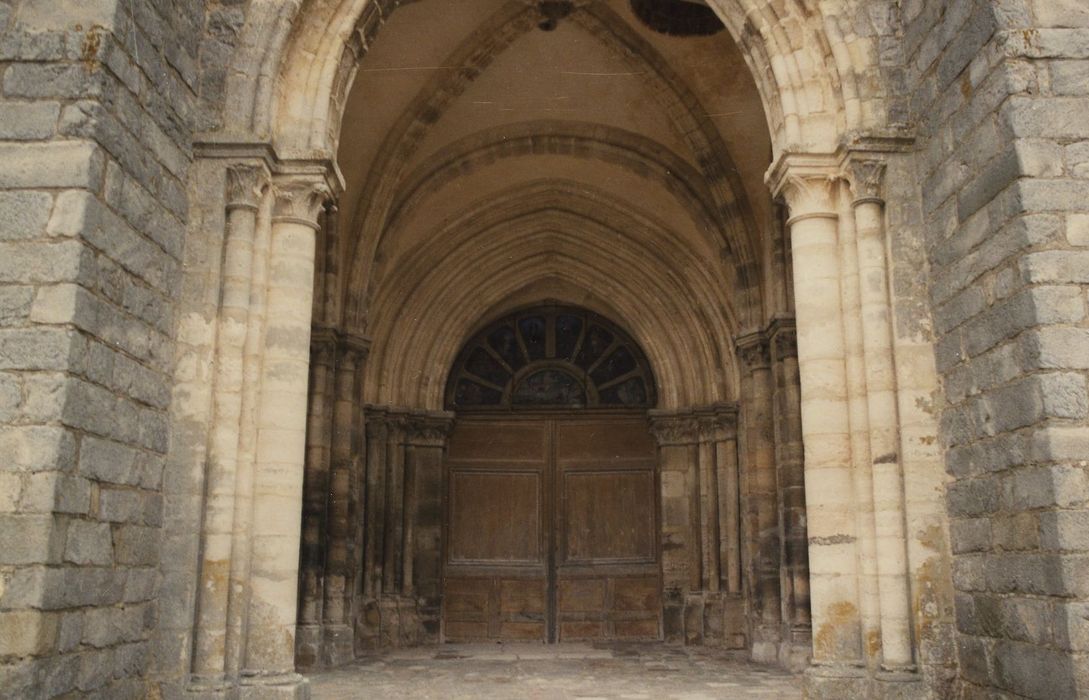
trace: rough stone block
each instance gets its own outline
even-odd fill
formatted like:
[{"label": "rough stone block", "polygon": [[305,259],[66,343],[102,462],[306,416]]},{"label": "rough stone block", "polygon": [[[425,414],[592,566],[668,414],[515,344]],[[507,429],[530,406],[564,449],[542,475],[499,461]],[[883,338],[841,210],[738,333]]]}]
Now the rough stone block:
[{"label": "rough stone block", "polygon": [[79,655],[80,659],[79,670],[77,677],[77,686],[80,691],[87,692],[101,688],[109,682],[113,675],[113,651],[109,649],[102,649],[83,652]]},{"label": "rough stone block", "polygon": [[146,606],[132,606],[122,608],[114,607],[89,609],[84,614],[82,643],[97,648],[111,647],[123,642],[139,641],[144,635],[147,611]]},{"label": "rough stone block", "polygon": [[994,646],[995,680],[1000,687],[1026,697],[1039,698],[1072,698],[1078,695],[1077,688],[1067,656],[1063,653],[1033,645],[1000,640]]},{"label": "rough stone block", "polygon": [[65,553],[65,560],[76,564],[109,566],[114,560],[113,543],[109,524],[81,520],[74,520],[69,523]]},{"label": "rough stone block", "polygon": [[64,328],[21,328],[19,329],[0,329],[0,369],[23,370],[63,370],[68,367],[74,341],[73,332]]},{"label": "rough stone block", "polygon": [[34,238],[44,234],[52,206],[53,198],[48,192],[28,191],[0,191],[0,241]]},{"label": "rough stone block", "polygon": [[54,134],[59,113],[59,102],[24,102],[2,101],[0,105],[0,138],[12,140],[36,140],[49,138]]},{"label": "rough stone block", "polygon": [[1089,246],[1089,214],[1070,214],[1067,218],[1066,236],[1068,241],[1073,245],[1078,246]]},{"label": "rough stone block", "polygon": [[158,528],[132,525],[123,525],[115,528],[116,554],[117,562],[122,565],[149,566],[157,565],[159,561],[159,553],[160,533]]},{"label": "rough stone block", "polygon": [[63,546],[63,536],[60,530],[54,529],[54,521],[52,515],[44,514],[23,515],[17,514],[0,514],[0,564],[18,565],[23,564],[41,564],[57,561]]},{"label": "rough stone block", "polygon": [[34,289],[28,286],[8,286],[0,286],[0,326],[21,325],[29,315],[33,299]]},{"label": "rough stone block", "polygon": [[1007,551],[1034,549],[1038,548],[1040,544],[1039,524],[1035,513],[1021,513],[1013,516],[995,518],[992,525],[992,541],[993,545]]},{"label": "rough stone block", "polygon": [[72,433],[64,428],[49,426],[1,426],[0,434],[0,470],[20,471],[67,470],[75,464],[76,442]]},{"label": "rough stone block", "polygon": [[1055,506],[1068,507],[1084,503],[1089,497],[1089,480],[1086,476],[1084,469],[1067,465],[1052,465],[1017,470],[1006,480],[1004,500],[1008,507],[1017,510]]},{"label": "rough stone block", "polygon": [[79,471],[89,477],[110,483],[136,485],[139,481],[140,475],[137,466],[139,455],[132,447],[116,442],[88,436],[82,440],[79,463]]},{"label": "rough stone block", "polygon": [[1044,548],[1074,551],[1089,551],[1089,511],[1078,510],[1076,511],[1060,511],[1044,512],[1040,514],[1040,524],[1041,544]]},{"label": "rough stone block", "polygon": [[1054,605],[1054,616],[1053,625],[1055,632],[1056,644],[1062,649],[1081,652],[1089,651],[1089,603],[1074,601],[1056,601]]},{"label": "rough stone block", "polygon": [[25,656],[42,653],[54,647],[58,629],[59,615],[31,610],[0,612],[0,656]]},{"label": "rough stone block", "polygon": [[1082,118],[1089,110],[1089,98],[1055,98],[1045,99],[1037,97],[1013,96],[1003,105],[1002,112],[1015,137],[1067,138],[1089,138],[1089,124]]},{"label": "rough stone block", "polygon": [[76,141],[59,141],[40,144],[0,143],[0,161],[6,165],[0,172],[0,188],[83,188],[95,190],[102,186],[104,174],[104,157],[100,149],[92,143]]}]

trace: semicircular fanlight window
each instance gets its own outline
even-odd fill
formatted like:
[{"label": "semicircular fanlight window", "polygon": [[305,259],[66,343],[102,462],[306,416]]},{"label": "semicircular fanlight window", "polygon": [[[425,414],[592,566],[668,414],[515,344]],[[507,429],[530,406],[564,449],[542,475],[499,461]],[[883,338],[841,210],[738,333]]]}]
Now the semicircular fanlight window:
[{"label": "semicircular fanlight window", "polygon": [[573,307],[544,306],[513,314],[494,323],[475,335],[461,350],[447,383],[446,404],[450,410],[564,408],[650,408],[656,403],[656,389],[653,375],[642,351],[626,333],[608,320],[594,313]]}]

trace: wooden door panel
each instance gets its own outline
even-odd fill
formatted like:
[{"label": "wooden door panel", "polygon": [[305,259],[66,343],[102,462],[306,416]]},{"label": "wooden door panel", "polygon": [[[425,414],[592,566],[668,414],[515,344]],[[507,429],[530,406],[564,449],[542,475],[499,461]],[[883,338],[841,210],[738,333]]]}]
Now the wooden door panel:
[{"label": "wooden door panel", "polygon": [[617,611],[644,611],[655,610],[660,604],[660,584],[657,577],[645,577],[643,578],[619,578],[614,581],[614,592],[612,608]]},{"label": "wooden door panel", "polygon": [[500,579],[500,612],[504,619],[517,620],[530,620],[541,621],[547,609],[547,591],[541,580],[528,581],[524,579]]},{"label": "wooden door panel", "polygon": [[567,612],[599,612],[604,609],[606,602],[606,581],[599,579],[567,579],[558,581],[557,585],[558,589],[557,604],[560,609]]},{"label": "wooden door panel", "polygon": [[481,577],[448,577],[445,583],[446,598],[443,609],[443,636],[449,642],[468,642],[489,640],[510,641],[545,641],[547,637],[547,581],[543,576],[510,578],[501,576]]},{"label": "wooden door panel", "polygon": [[653,464],[656,454],[656,446],[644,418],[632,419],[591,419],[558,421],[556,427],[556,461],[561,466],[577,463],[609,461],[614,463],[633,460],[645,463],[649,461]]},{"label": "wooden door panel", "polygon": [[443,637],[449,641],[519,640],[525,641],[582,641],[610,639],[661,639],[661,601],[657,535],[657,483],[656,452],[644,419],[581,417],[577,419],[470,419],[459,423],[451,438],[447,464],[447,514],[443,617]]},{"label": "wooden door panel", "polygon": [[563,512],[560,521],[563,532],[560,562],[592,564],[631,562],[654,562],[656,547],[654,528],[654,471],[569,471],[563,473]]},{"label": "wooden door panel", "polygon": [[457,468],[450,470],[450,517],[448,541],[448,562],[453,563],[472,562],[497,565],[524,564],[542,564],[544,560],[541,520],[542,516],[542,474],[531,471],[483,471]]},{"label": "wooden door panel", "polygon": [[546,422],[540,421],[489,421],[483,422],[465,421],[458,424],[452,433],[448,445],[448,458],[452,461],[468,460],[477,463],[497,461],[505,463],[526,461],[544,463],[548,461],[547,446],[548,431]]}]

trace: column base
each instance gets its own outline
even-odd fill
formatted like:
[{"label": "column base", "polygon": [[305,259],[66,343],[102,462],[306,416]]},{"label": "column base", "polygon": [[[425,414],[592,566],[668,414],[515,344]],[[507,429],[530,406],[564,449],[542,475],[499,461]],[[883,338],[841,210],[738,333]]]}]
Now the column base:
[{"label": "column base", "polygon": [[324,638],[322,644],[322,662],[325,667],[337,667],[351,662],[355,659],[354,648],[354,636],[353,629],[347,624],[329,624],[324,627]]},{"label": "column base", "polygon": [[257,676],[243,678],[237,694],[238,700],[310,700],[310,684],[306,678],[296,673],[289,673],[267,676]]},{"label": "column base", "polygon": [[780,646],[778,661],[779,665],[785,669],[795,673],[803,672],[809,665],[812,654],[812,638],[811,631],[807,628],[796,628],[791,630],[787,640]]},{"label": "column base", "polygon": [[770,665],[778,665],[780,661],[780,654],[784,643],[781,636],[781,632],[778,627],[764,624],[757,624],[752,631],[753,638],[751,649],[751,659],[755,662]]},{"label": "column base", "polygon": [[930,697],[929,688],[923,679],[922,675],[917,672],[905,671],[879,671],[874,678],[874,696],[883,700],[925,700]]},{"label": "column base", "polygon": [[295,658],[296,666],[299,670],[308,671],[320,668],[322,663],[320,654],[322,649],[322,626],[315,624],[298,625],[296,629],[295,652]]},{"label": "column base", "polygon": [[871,692],[871,680],[864,667],[846,665],[810,665],[803,674],[804,697],[810,700],[843,700],[849,698],[874,698]]},{"label": "column base", "polygon": [[232,682],[222,679],[210,679],[192,678],[184,688],[185,692],[175,695],[181,689],[178,685],[174,685],[170,688],[165,688],[160,691],[166,698],[184,698],[184,700],[230,700],[237,686]]}]

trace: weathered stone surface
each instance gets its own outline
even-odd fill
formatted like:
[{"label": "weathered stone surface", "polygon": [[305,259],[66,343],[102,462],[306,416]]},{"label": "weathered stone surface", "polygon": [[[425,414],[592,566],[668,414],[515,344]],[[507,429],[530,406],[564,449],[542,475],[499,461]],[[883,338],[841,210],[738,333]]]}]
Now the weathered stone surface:
[{"label": "weathered stone surface", "polygon": [[[1083,652],[1087,570],[1083,512],[1089,499],[1089,338],[1086,334],[1089,228],[1089,13],[1080,0],[715,2],[728,30],[703,39],[659,38],[614,3],[579,3],[557,20],[533,3],[509,4],[474,33],[475,15],[438,23],[416,7],[416,30],[386,2],[245,3],[240,0],[0,2],[0,565],[4,695],[123,697],[178,693],[196,667],[222,671],[229,658],[193,658],[201,631],[225,632],[240,591],[261,593],[236,623],[259,637],[247,670],[260,677],[291,673],[303,450],[336,450],[340,484],[326,498],[337,540],[308,603],[333,617],[313,656],[348,657],[354,623],[360,641],[436,639],[442,538],[441,475],[424,482],[416,524],[394,484],[369,482],[358,402],[439,409],[448,354],[484,316],[553,297],[614,309],[647,343],[665,409],[741,400],[746,430],[739,444],[742,534],[709,526],[710,473],[672,469],[663,483],[669,586],[667,633],[695,642],[724,639],[717,599],[698,587],[731,584],[708,573],[714,557],[683,558],[690,549],[749,536],[757,544],[714,553],[738,559],[760,656],[781,659],[788,641],[811,640],[826,674],[810,681],[814,695],[861,687],[891,698],[916,691],[872,678],[883,665],[915,669],[932,697],[1072,697],[1089,691]],[[374,356],[349,386],[328,444],[306,440],[306,377],[312,315],[326,331],[373,335]],[[797,357],[752,364],[733,339],[797,312]],[[398,567],[416,568],[407,590],[386,591],[376,629],[351,591],[396,584]],[[403,542],[365,539],[388,512],[391,532],[414,531],[419,556],[396,561]],[[205,602],[200,557],[238,572]],[[259,176],[236,202],[226,170],[243,165]],[[826,154],[880,159],[884,182]],[[282,205],[285,180],[305,184],[307,208]],[[783,212],[766,190],[769,153],[788,164],[767,180],[786,201]],[[286,682],[245,691],[303,695],[304,684]],[[142,605],[161,592],[161,611]]]}]

